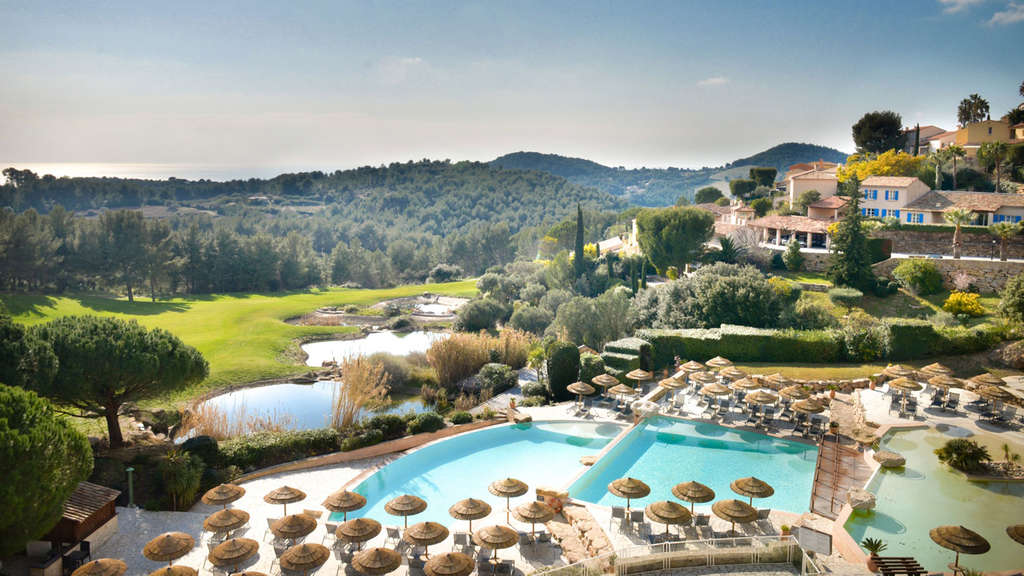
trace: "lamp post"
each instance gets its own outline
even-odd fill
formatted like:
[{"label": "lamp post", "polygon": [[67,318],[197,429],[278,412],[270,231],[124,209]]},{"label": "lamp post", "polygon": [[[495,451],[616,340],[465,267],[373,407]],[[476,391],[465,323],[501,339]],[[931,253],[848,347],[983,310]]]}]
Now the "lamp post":
[{"label": "lamp post", "polygon": [[993,239],[991,243],[990,259],[994,260],[998,242],[996,241],[998,240]]},{"label": "lamp post", "polygon": [[128,473],[128,496],[129,500],[128,507],[132,508],[134,507],[133,494],[133,477],[134,467],[128,467],[124,470]]}]

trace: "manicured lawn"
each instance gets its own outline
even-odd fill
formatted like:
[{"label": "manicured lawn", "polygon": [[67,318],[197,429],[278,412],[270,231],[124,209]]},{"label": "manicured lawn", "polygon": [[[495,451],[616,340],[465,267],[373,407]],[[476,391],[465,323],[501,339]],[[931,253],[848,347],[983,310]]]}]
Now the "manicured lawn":
[{"label": "manicured lawn", "polygon": [[[949,294],[949,290],[923,297],[902,290],[883,299],[868,293],[863,296],[857,308],[878,319],[891,318],[904,318],[929,319],[942,310],[942,306]],[[804,291],[801,295],[801,300],[814,302],[824,307],[837,318],[845,316],[850,310],[844,306],[832,302],[826,293]],[[968,327],[988,322],[997,313],[1000,297],[995,294],[982,295],[980,300],[986,311],[986,316],[970,319],[967,323]]]},{"label": "manicured lawn", "polygon": [[[772,363],[747,363],[737,364],[736,367],[750,374],[762,374],[767,375],[779,372],[788,377],[808,380],[847,379],[866,377],[882,371],[888,364],[887,362],[864,364],[831,364],[827,365]],[[987,353],[923,359],[900,363],[917,369],[934,362],[942,363],[954,371],[955,377],[968,378],[988,370],[1000,377],[1018,373],[995,364],[987,357]]]},{"label": "manicured lawn", "polygon": [[88,314],[131,318],[146,326],[166,329],[199,350],[210,363],[210,377],[201,384],[179,391],[167,398],[154,399],[153,404],[178,403],[213,389],[263,379],[299,374],[307,370],[298,360],[297,339],[314,335],[341,334],[356,331],[355,327],[314,327],[289,325],[282,320],[309,312],[321,306],[367,305],[391,298],[417,295],[426,291],[455,296],[471,296],[476,293],[475,279],[444,284],[412,285],[380,290],[333,289],[278,293],[213,295],[153,302],[140,300],[130,304],[127,300],[88,295],[67,295],[63,296],[2,294],[0,299],[17,322],[35,324],[63,316]]},{"label": "manicured lawn", "polygon": [[797,282],[811,284],[831,286],[832,284],[823,273],[819,273],[803,271],[799,272],[779,271],[772,271],[772,275],[782,277]]}]

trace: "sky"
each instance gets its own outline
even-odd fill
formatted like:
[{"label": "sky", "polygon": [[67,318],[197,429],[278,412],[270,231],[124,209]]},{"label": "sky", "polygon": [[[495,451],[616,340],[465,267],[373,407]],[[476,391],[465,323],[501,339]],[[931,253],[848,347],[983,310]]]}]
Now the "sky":
[{"label": "sky", "polygon": [[957,103],[972,92],[987,98],[996,117],[1022,101],[1017,90],[1024,78],[1024,0],[776,1],[653,2],[547,1],[215,2],[0,1],[0,165],[93,163],[115,166],[153,164],[265,175],[268,170],[335,169],[425,158],[486,161],[511,151],[528,150],[588,158],[611,166],[685,167],[716,166],[785,141],[809,142],[853,151],[850,127],[864,111],[889,108],[902,114],[905,123],[954,128]]}]

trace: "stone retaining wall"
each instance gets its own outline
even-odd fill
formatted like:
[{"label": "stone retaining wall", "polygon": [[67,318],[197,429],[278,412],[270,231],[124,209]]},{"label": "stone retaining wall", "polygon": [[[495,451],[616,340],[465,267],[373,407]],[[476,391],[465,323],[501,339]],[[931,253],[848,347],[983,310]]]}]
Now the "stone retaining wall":
[{"label": "stone retaining wall", "polygon": [[[952,254],[952,228],[948,231],[919,231],[904,229],[885,229],[872,231],[871,236],[875,238],[886,238],[892,240],[894,252],[913,254]],[[971,230],[971,232],[962,231],[962,255],[988,258],[993,255],[993,240],[997,239],[989,233]],[[1018,235],[1007,242],[1007,257],[1013,259],[1024,259],[1024,236]],[[998,245],[994,253],[998,258]]]},{"label": "stone retaining wall", "polygon": [[[983,293],[999,292],[1009,279],[1024,272],[1024,262],[1015,261],[944,259],[931,259],[943,274],[945,288],[953,288],[953,277],[962,271],[972,277],[974,285]],[[904,259],[889,259],[872,265],[876,275],[891,277],[892,271]]]}]

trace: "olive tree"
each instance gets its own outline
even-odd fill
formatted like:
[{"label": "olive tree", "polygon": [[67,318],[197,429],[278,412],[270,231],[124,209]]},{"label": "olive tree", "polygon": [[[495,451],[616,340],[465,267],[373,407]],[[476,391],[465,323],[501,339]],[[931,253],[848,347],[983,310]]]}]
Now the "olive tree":
[{"label": "olive tree", "polygon": [[32,332],[50,345],[57,359],[58,367],[52,379],[35,383],[38,392],[58,403],[78,410],[77,416],[106,419],[110,445],[115,448],[124,444],[118,420],[119,411],[124,403],[176,390],[202,380],[208,375],[208,364],[199,352],[170,333],[160,329],[149,330],[134,321],[92,316],[63,317],[35,327]]},{"label": "olive tree", "polygon": [[54,411],[50,403],[33,392],[0,384],[0,468],[3,480],[0,486],[0,559],[23,549],[28,541],[39,539],[59,521],[65,503],[79,482],[85,480],[92,471],[92,453],[87,439]]},{"label": "olive tree", "polygon": [[682,271],[687,263],[693,262],[702,252],[704,245],[711,237],[714,231],[714,220],[710,212],[690,207],[673,207],[657,209],[645,209],[638,214],[637,221],[640,247],[662,275],[671,265]]}]

